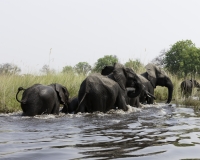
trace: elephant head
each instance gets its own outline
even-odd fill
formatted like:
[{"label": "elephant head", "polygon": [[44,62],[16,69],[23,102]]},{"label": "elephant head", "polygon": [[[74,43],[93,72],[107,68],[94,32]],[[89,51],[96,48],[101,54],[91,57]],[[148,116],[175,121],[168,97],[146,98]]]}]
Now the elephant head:
[{"label": "elephant head", "polygon": [[[115,66],[105,66],[102,71],[101,74],[104,75],[113,76],[116,82],[118,83],[122,90],[127,91],[127,94],[130,98],[133,98],[137,96],[141,93],[142,88],[142,84],[139,78],[135,72],[131,69],[130,68],[126,68],[122,65],[118,63],[117,63],[113,65]],[[126,89],[126,88],[130,88],[127,90]],[[133,89],[130,89],[131,88]]]},{"label": "elephant head", "polygon": [[140,74],[150,81],[151,85],[155,88],[157,87],[155,86],[163,86],[168,88],[168,98],[166,103],[170,103],[172,99],[173,87],[172,81],[170,79],[165,72],[153,64],[150,63],[145,66],[146,70],[146,72],[142,74]]}]

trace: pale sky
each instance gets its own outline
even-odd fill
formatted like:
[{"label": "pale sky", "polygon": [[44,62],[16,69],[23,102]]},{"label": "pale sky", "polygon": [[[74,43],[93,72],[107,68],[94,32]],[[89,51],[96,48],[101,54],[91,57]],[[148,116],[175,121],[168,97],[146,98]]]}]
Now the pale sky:
[{"label": "pale sky", "polygon": [[22,72],[37,72],[46,64],[50,64],[50,68],[61,71],[64,66],[69,65],[73,66],[80,62],[88,62],[92,67],[98,59],[108,55],[116,55],[119,59],[121,63],[125,63],[130,59],[134,60],[139,59],[142,63],[146,64],[159,55],[162,49],[167,49],[178,41],[188,39],[195,43],[196,47],[200,47],[200,0],[0,0],[0,64],[9,63],[13,63],[22,69]]}]

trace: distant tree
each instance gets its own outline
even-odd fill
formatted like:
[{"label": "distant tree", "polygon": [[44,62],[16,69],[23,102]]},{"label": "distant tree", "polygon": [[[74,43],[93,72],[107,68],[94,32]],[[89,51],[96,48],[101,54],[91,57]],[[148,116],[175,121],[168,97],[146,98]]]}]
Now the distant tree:
[{"label": "distant tree", "polygon": [[74,71],[73,67],[71,66],[66,66],[64,67],[63,68],[62,73],[73,73]]},{"label": "distant tree", "polygon": [[140,62],[141,61],[137,59],[134,61],[129,59],[129,61],[125,63],[125,66],[131,68],[137,73],[141,71],[142,70],[143,72],[144,68],[144,65]]},{"label": "distant tree", "polygon": [[0,64],[0,74],[17,74],[21,72],[21,70],[17,65],[9,63],[4,63],[6,64]]},{"label": "distant tree", "polygon": [[79,74],[83,74],[86,75],[90,72],[88,71],[91,71],[92,67],[86,62],[80,62],[74,66],[74,70]]},{"label": "distant tree", "polygon": [[155,65],[160,67],[163,68],[164,66],[164,62],[166,51],[164,48],[163,50],[161,50],[159,55],[150,62],[154,64],[155,64]]},{"label": "distant tree", "polygon": [[102,58],[99,58],[95,64],[95,66],[93,70],[95,72],[101,72],[102,69],[107,65],[113,65],[115,63],[119,62],[119,61],[116,55],[106,55]]},{"label": "distant tree", "polygon": [[55,70],[54,69],[50,69],[49,65],[44,65],[40,71],[45,74],[51,74],[55,73]]},{"label": "distant tree", "polygon": [[200,51],[195,45],[191,40],[182,40],[184,41],[179,41],[177,42],[173,45],[171,47],[165,54],[164,63],[164,65],[170,72],[180,76],[181,77],[185,77],[189,74],[191,74],[191,77],[195,75],[195,73],[199,71],[200,69]]},{"label": "distant tree", "polygon": [[43,73],[48,74],[50,71],[49,65],[44,65],[40,71]]}]

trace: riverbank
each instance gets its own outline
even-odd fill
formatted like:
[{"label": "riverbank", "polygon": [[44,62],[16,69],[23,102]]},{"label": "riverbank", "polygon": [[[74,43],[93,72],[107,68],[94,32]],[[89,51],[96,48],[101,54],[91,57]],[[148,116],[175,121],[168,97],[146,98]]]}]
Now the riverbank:
[{"label": "riverbank", "polygon": [[[38,83],[46,85],[53,83],[57,83],[61,84],[67,88],[70,94],[70,97],[76,96],[78,92],[81,83],[85,78],[87,76],[82,75],[78,75],[73,73],[63,74],[65,73],[58,73],[60,74],[38,75],[33,75],[29,74],[25,75],[1,75],[0,78],[0,113],[9,113],[18,111],[22,111],[21,110],[20,104],[16,101],[15,97],[18,89],[20,87],[27,88],[33,85],[34,84]],[[181,99],[180,88],[180,83],[183,81],[175,76],[169,75],[170,79],[171,79],[174,86],[173,97],[172,96],[173,103],[178,104],[190,106],[200,106],[200,101],[191,98],[186,100]],[[168,91],[166,87],[163,87],[157,86],[155,90],[156,103],[157,102],[166,100],[168,95]],[[199,94],[195,88],[193,95],[196,97],[200,97]],[[21,95],[19,95],[19,98],[21,98]]]}]

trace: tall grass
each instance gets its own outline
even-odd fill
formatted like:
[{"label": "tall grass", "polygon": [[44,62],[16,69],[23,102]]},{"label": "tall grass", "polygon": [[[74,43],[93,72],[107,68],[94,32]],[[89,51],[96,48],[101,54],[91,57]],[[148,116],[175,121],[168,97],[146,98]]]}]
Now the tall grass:
[{"label": "tall grass", "polygon": [[[73,73],[69,73],[65,74],[64,73],[60,73],[58,74],[53,74],[43,75],[39,76],[30,74],[21,76],[19,75],[0,75],[0,113],[5,113],[19,111],[21,110],[20,103],[17,102],[15,98],[18,88],[19,87],[27,88],[33,85],[34,84],[38,83],[46,85],[53,83],[57,83],[61,84],[67,88],[70,94],[70,97],[77,96],[79,88],[81,83],[85,78],[87,76],[81,75],[77,75]],[[200,102],[199,100],[195,100],[191,98],[187,99],[182,98],[181,96],[180,87],[180,83],[183,81],[180,79],[178,79],[176,75],[169,75],[170,79],[171,79],[174,86],[173,96],[172,99],[172,103],[175,103],[179,105],[196,106],[200,106]],[[155,90],[156,103],[161,101],[163,102],[167,100],[168,92],[168,91],[166,87],[161,87],[157,86]],[[198,92],[196,88],[193,92],[193,95],[196,96],[200,97],[200,92]],[[21,98],[21,94],[19,94],[19,98]]]},{"label": "tall grass", "polygon": [[[175,75],[168,74],[169,78],[172,80],[173,86],[174,87],[173,90],[172,103],[176,104],[177,106],[182,105],[190,107],[200,107],[200,91],[196,88],[193,89],[192,94],[189,98],[184,97],[181,93],[180,83],[184,80],[179,78]],[[163,102],[167,100],[168,93],[168,89],[165,87],[156,86],[155,93],[154,93],[156,98],[156,102],[160,102],[161,101]],[[198,78],[197,81],[199,82]],[[196,98],[196,99],[194,98],[195,96]]]},{"label": "tall grass", "polygon": [[[53,83],[57,83],[61,84],[67,88],[70,94],[70,97],[76,96],[78,92],[81,82],[84,80],[85,76],[83,75],[76,75],[72,73],[68,74],[61,73],[57,74],[50,74],[41,76],[29,75],[31,74],[21,76],[17,75],[1,75],[0,78],[0,112],[3,113],[13,112],[21,110],[20,103],[17,102],[15,98],[18,88],[19,87],[27,88],[37,83],[47,85]],[[21,95],[19,93],[19,99]]]}]

